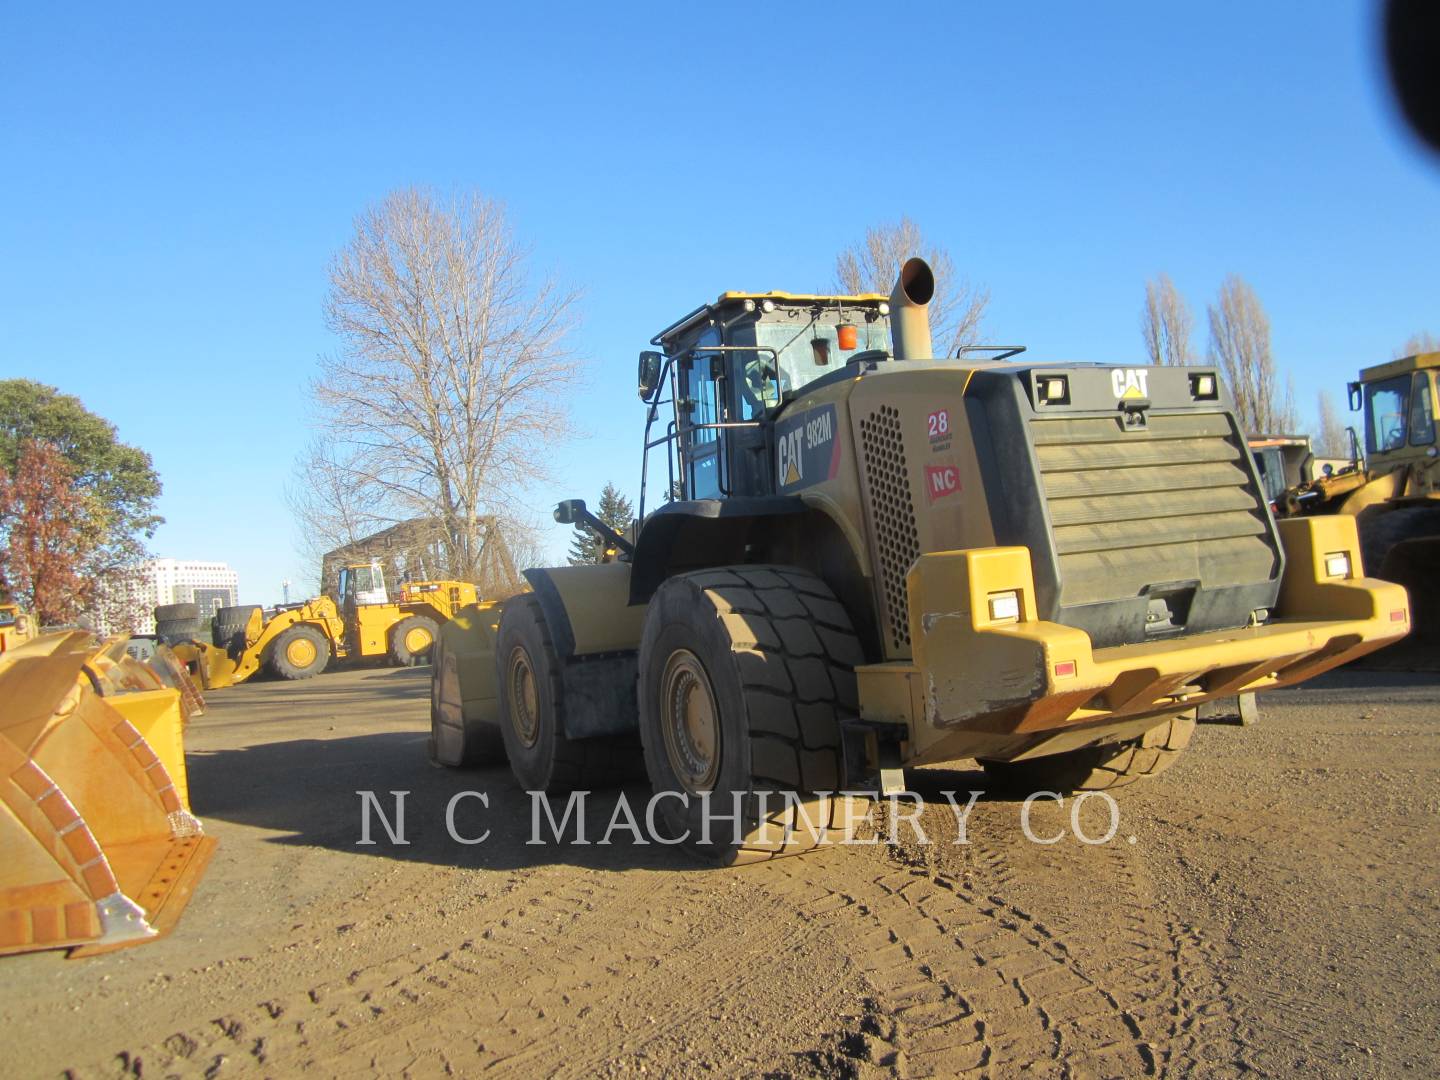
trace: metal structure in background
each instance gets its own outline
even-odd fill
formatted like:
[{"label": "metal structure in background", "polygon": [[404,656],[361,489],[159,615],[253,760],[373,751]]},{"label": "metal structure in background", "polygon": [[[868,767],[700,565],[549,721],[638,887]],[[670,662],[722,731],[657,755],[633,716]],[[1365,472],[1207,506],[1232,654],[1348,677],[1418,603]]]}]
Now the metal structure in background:
[{"label": "metal structure in background", "polygon": [[[415,518],[395,525],[323,554],[321,566],[321,594],[338,598],[339,570],[346,565],[375,562],[381,565],[388,580],[398,583],[407,580],[432,580],[449,576],[444,544],[444,526],[437,518]],[[509,590],[520,579],[499,520],[493,516],[478,520],[482,539],[482,551],[474,581],[482,593]]]}]

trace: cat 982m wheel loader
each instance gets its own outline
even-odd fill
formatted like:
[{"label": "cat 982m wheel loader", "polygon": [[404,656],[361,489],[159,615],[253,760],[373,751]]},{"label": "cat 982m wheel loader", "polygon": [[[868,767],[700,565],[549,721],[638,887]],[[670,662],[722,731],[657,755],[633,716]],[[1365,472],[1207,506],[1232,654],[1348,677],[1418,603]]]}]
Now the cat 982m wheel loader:
[{"label": "cat 982m wheel loader", "polygon": [[1404,589],[1363,577],[1354,521],[1343,517],[1273,520],[1225,390],[1213,369],[1034,363],[933,355],[925,309],[935,284],[927,264],[910,259],[890,297],[727,293],[662,330],[640,359],[640,394],[649,407],[645,450],[664,453],[666,503],[645,514],[630,538],[607,531],[577,501],[560,504],[557,520],[590,523],[621,556],[604,565],[528,570],[533,593],[462,612],[441,630],[433,672],[431,756],[448,765],[507,760],[524,787],[552,791],[600,784],[642,764],[655,790],[658,827],[724,862],[770,856],[837,839],[850,808],[824,794],[868,785],[898,791],[905,767],[975,758],[1003,782],[1073,789],[1115,786],[1166,768],[1188,741],[1200,703],[1296,683],[1404,635],[1409,621]]}]

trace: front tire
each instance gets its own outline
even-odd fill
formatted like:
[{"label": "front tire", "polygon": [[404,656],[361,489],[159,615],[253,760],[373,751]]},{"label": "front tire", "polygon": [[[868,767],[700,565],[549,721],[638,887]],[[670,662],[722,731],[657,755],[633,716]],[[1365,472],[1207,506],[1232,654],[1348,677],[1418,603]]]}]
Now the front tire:
[{"label": "front tire", "polygon": [[271,647],[268,667],[275,676],[290,680],[306,679],[319,674],[324,670],[330,659],[330,641],[318,628],[304,624],[298,624],[281,632]]},{"label": "front tire", "polygon": [[[656,802],[657,816],[667,834],[700,855],[722,863],[755,861],[845,840],[854,821],[847,797],[834,796],[845,784],[840,723],[858,714],[855,667],[864,658],[847,614],[821,579],[791,567],[737,566],[677,576],[665,582],[650,601],[641,642],[639,662],[641,733],[647,771],[656,794],[675,793]],[[741,807],[739,827],[725,819]]]},{"label": "front tire", "polygon": [[1121,787],[1143,778],[1158,775],[1171,767],[1191,740],[1196,722],[1195,711],[1162,721],[1138,739],[1087,747],[1063,753],[1009,762],[980,759],[983,770],[1003,789],[1018,792],[1051,791],[1066,792],[1101,791]]},{"label": "front tire", "polygon": [[390,659],[394,666],[408,667],[429,661],[438,635],[438,624],[430,617],[410,615],[400,620],[392,629],[390,635]]}]

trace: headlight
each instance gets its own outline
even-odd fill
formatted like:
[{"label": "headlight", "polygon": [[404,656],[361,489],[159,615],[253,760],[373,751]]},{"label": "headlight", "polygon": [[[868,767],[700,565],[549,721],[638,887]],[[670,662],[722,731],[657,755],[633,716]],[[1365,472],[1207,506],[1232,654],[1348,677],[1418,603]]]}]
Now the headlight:
[{"label": "headlight", "polygon": [[1351,573],[1351,562],[1348,552],[1326,553],[1324,563],[1326,576],[1330,578],[1349,578]]}]

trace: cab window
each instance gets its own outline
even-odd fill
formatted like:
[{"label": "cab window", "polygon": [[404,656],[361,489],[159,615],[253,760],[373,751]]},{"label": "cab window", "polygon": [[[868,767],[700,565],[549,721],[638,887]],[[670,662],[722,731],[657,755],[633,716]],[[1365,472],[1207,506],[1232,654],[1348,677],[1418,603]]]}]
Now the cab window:
[{"label": "cab window", "polygon": [[767,406],[778,404],[780,394],[799,390],[825,375],[841,369],[856,353],[873,349],[889,349],[891,345],[887,321],[877,319],[869,322],[858,310],[849,324],[855,327],[855,348],[840,349],[839,328],[835,323],[820,322],[807,312],[797,312],[805,317],[772,322],[761,320],[756,327],[756,344],[769,348],[755,356],[742,354],[758,371],[747,371],[741,390],[748,418],[754,418]]},{"label": "cab window", "polygon": [[1431,380],[1430,372],[1415,372],[1410,413],[1410,444],[1416,446],[1432,445],[1435,441],[1435,427]]},{"label": "cab window", "polygon": [[1388,452],[1405,446],[1407,411],[1411,377],[1406,374],[1375,383],[1367,384],[1365,388],[1365,416],[1367,448],[1370,453]]}]

